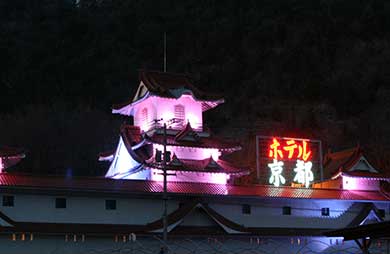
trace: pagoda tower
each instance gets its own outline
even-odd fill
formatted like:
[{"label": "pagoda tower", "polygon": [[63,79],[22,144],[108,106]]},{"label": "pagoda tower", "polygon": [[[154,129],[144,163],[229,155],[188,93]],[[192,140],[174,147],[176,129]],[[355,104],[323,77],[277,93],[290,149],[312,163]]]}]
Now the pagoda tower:
[{"label": "pagoda tower", "polygon": [[162,181],[164,141],[166,145],[165,167],[169,176],[167,181],[186,182],[196,182],[226,184],[235,177],[249,174],[249,170],[234,165],[226,161],[222,160],[221,156],[242,149],[238,143],[227,141],[214,136],[203,127],[203,112],[213,108],[224,102],[223,98],[205,93],[194,87],[187,76],[180,74],[140,70],[139,75],[140,83],[133,99],[129,102],[113,106],[112,113],[133,116],[134,125],[121,125],[119,142],[115,151],[100,154],[99,160],[112,162],[105,177],[116,179],[132,179]]}]

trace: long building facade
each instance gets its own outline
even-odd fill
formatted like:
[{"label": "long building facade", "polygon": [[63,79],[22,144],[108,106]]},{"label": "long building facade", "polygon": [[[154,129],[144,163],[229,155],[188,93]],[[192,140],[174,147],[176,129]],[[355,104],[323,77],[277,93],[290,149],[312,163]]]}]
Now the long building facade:
[{"label": "long building facade", "polygon": [[[0,174],[0,191],[2,198],[0,213],[0,249],[11,253],[158,253],[166,243],[171,253],[360,253],[359,247],[355,242],[345,241],[341,238],[324,236],[329,231],[390,220],[390,208],[389,177],[372,166],[365,157],[360,147],[335,153],[326,153],[323,163],[324,178],[320,181],[307,181],[312,175],[306,174],[307,180],[304,184],[290,184],[281,180],[275,185],[275,174],[268,184],[237,185],[234,180],[249,174],[250,170],[225,159],[228,154],[240,150],[240,144],[214,136],[204,125],[202,112],[213,108],[224,102],[222,98],[209,95],[195,88],[185,75],[145,71],[140,71],[140,85],[133,99],[127,103],[114,106],[113,113],[133,116],[134,125],[121,125],[117,147],[112,151],[101,153],[98,159],[107,163],[108,170],[104,177],[69,177],[24,175],[4,172]],[[163,172],[167,172],[167,227],[169,238],[167,243],[162,242],[161,237],[163,230]],[[390,243],[385,239],[376,239],[370,250],[385,254]]]}]

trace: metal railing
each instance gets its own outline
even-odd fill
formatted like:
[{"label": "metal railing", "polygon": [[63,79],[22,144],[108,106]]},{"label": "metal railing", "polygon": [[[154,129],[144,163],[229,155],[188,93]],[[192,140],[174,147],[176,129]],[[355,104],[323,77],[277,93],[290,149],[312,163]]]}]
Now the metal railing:
[{"label": "metal railing", "polygon": [[[184,120],[185,119],[172,118],[166,122],[167,126],[167,129],[179,130],[183,129],[186,125],[188,121]],[[164,122],[158,119],[156,119],[151,121],[146,124],[146,127],[148,131],[150,130],[159,129],[163,128],[164,124]],[[203,130],[202,123],[191,123],[191,127],[196,131],[201,131]]]}]

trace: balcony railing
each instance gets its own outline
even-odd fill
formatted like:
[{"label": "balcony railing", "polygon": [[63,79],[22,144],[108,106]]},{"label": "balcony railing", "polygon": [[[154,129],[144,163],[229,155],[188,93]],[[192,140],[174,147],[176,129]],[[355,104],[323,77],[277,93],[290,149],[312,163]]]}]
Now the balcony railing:
[{"label": "balcony railing", "polygon": [[[187,122],[187,121],[183,119],[173,118],[165,122],[163,121],[161,120],[155,120],[148,122],[146,126],[145,126],[148,131],[151,130],[156,129],[163,128],[164,124],[165,123],[166,123],[167,127],[167,129],[180,130],[181,130],[186,126]],[[203,128],[202,123],[195,123],[191,122],[191,126],[193,130],[198,131],[203,131]]]}]

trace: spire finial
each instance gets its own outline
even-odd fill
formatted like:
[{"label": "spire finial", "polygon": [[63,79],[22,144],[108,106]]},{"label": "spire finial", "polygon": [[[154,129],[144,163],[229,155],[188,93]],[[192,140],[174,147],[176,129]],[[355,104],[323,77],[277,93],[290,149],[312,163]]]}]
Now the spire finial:
[{"label": "spire finial", "polygon": [[164,72],[166,72],[167,57],[166,54],[166,32],[164,32]]}]

